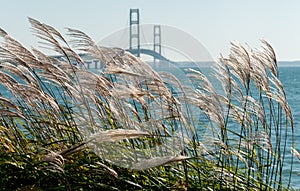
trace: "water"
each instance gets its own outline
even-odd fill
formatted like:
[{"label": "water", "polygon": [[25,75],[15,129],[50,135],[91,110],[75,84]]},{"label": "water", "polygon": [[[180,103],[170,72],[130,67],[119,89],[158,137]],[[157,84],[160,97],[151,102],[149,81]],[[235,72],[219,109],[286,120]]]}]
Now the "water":
[{"label": "water", "polygon": [[[295,146],[294,146],[296,150],[300,151],[300,127],[299,129],[300,121],[300,67],[296,67],[292,66],[293,67],[280,67],[279,70],[279,77],[281,81],[285,88],[287,96],[287,99],[289,103],[293,114],[295,131],[295,142],[296,142]],[[300,174],[300,162],[294,155],[294,164],[292,172],[292,187],[295,188],[299,189],[300,187],[300,176],[297,174]],[[290,171],[286,171],[287,174]]]},{"label": "water", "polygon": [[[287,98],[292,110],[294,120],[295,134],[295,143],[294,148],[300,152],[300,127],[299,129],[300,121],[300,67],[291,66],[289,67],[279,67],[279,77],[286,91]],[[289,153],[286,157],[285,164],[283,171],[284,179],[288,179],[291,170],[288,164],[290,163],[292,158],[294,159],[294,165],[292,171],[292,182],[291,184],[292,188],[299,189],[300,187],[300,176],[297,175],[300,174],[300,164],[297,158],[290,153],[290,146],[293,144],[289,141],[292,139],[288,139],[290,144],[287,148]],[[175,71],[177,77],[181,80],[186,80],[185,74],[178,68],[174,68],[170,70]],[[8,91],[3,91],[3,87],[0,85],[1,94],[10,97]],[[207,68],[205,68],[200,70],[205,73],[209,72]],[[164,71],[169,71],[171,68],[165,68]],[[214,81],[216,79],[210,78],[210,80]],[[183,83],[189,83],[188,81]]]},{"label": "water", "polygon": [[[292,180],[291,187],[295,189],[300,189],[300,162],[296,156],[292,155],[290,151],[292,146],[299,152],[300,152],[300,98],[300,67],[296,66],[279,66],[279,78],[283,85],[286,91],[287,99],[292,111],[294,122],[295,134],[295,145],[290,138],[287,139],[287,143],[285,161],[283,167],[283,179],[288,180],[291,170],[290,165],[293,158]],[[211,70],[207,68],[201,68],[200,70],[208,76],[210,81],[214,84],[218,92],[222,92],[220,84],[216,83],[216,79],[209,77],[211,73]],[[176,76],[180,79],[185,79],[182,73],[180,73],[176,68]],[[284,145],[282,141],[282,146]],[[272,136],[275,137],[275,135]]]}]

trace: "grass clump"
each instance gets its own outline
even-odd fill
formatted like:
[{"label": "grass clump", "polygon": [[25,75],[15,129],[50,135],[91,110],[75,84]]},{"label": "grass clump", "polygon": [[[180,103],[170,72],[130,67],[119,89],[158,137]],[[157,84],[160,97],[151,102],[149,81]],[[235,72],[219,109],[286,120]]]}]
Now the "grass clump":
[{"label": "grass clump", "polygon": [[[289,189],[290,177],[282,176],[288,151],[287,146],[293,144],[293,120],[284,89],[278,77],[278,69],[275,54],[271,46],[263,40],[263,50],[254,50],[238,44],[232,44],[232,51],[228,58],[221,58],[215,69],[215,77],[221,82],[224,91],[220,93],[204,74],[195,69],[188,69],[186,73],[195,86],[186,88],[175,76],[168,73],[157,73],[146,64],[126,51],[116,48],[100,47],[86,34],[78,30],[68,29],[69,43],[55,28],[30,18],[29,21],[36,36],[42,40],[43,45],[57,53],[59,57],[49,56],[36,49],[28,50],[1,29],[1,34],[4,40],[0,48],[1,69],[0,76],[1,95],[0,100],[0,173],[2,190],[93,190],[97,189],[114,190],[185,190],[192,189],[215,190],[256,190]],[[106,65],[98,75],[84,69],[84,63],[79,54],[87,55],[101,61]]]}]

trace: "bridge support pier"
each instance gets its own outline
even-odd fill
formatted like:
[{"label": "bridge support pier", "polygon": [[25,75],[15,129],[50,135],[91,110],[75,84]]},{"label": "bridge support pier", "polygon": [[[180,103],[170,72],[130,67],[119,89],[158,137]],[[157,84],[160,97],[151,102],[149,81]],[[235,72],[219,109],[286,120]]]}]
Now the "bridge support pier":
[{"label": "bridge support pier", "polygon": [[130,50],[137,49],[135,56],[140,57],[140,38],[139,15],[139,9],[130,9],[130,26],[129,43],[130,47],[129,48]]},{"label": "bridge support pier", "polygon": [[[154,25],[153,32],[154,36],[153,41],[153,51],[159,53],[161,56],[161,26],[159,25]],[[157,61],[160,61],[158,60],[154,57],[153,63],[155,67]]]}]

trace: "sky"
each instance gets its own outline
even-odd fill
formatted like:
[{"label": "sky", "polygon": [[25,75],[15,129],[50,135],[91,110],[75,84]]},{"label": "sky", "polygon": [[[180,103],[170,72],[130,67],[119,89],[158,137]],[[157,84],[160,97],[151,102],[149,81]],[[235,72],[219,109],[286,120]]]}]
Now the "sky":
[{"label": "sky", "polygon": [[18,0],[3,0],[1,3],[0,20],[0,27],[28,48],[33,47],[37,47],[37,40],[32,34],[27,17],[31,17],[54,27],[65,34],[65,28],[69,27],[82,30],[98,42],[114,32],[128,26],[129,22],[129,8],[140,8],[141,23],[146,24],[160,24],[175,27],[191,35],[205,46],[211,55],[213,59],[218,59],[221,54],[225,56],[228,55],[230,48],[230,42],[238,42],[245,43],[254,48],[261,46],[260,39],[265,39],[274,47],[278,60],[285,61],[289,61],[300,60],[300,0],[253,0],[249,1],[235,0],[189,0],[185,1],[179,0],[90,0],[79,1],[75,0],[28,0],[24,1]]}]

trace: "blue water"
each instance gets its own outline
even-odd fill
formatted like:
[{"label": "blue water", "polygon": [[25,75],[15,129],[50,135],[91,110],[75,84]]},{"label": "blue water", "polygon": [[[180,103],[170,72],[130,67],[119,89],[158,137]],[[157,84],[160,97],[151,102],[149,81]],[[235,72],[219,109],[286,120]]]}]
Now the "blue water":
[{"label": "blue water", "polygon": [[[286,154],[283,166],[283,177],[285,185],[287,186],[287,182],[289,178],[291,172],[292,174],[291,179],[292,180],[290,186],[295,189],[300,189],[300,161],[295,156],[291,154],[291,149],[292,145],[299,153],[300,151],[300,126],[299,128],[300,122],[300,67],[296,66],[280,66],[279,69],[279,78],[283,85],[286,91],[287,99],[292,111],[294,122],[294,132],[295,142],[292,142],[291,136],[287,138]],[[207,75],[207,76],[214,86],[219,93],[223,91],[219,83],[217,83],[215,78],[211,76],[211,69],[207,68],[199,68],[203,73]],[[293,163],[292,173],[291,171],[291,167],[290,165],[292,161]],[[282,148],[285,143],[281,142]],[[178,79],[185,79],[183,76]],[[178,74],[176,76],[180,76],[183,74]],[[291,135],[290,130],[288,135]],[[274,133],[272,136],[275,137]],[[275,141],[272,142],[275,144]],[[281,137],[284,138],[284,136]],[[280,150],[283,151],[283,149]]]},{"label": "blue water", "polygon": [[[300,153],[300,126],[299,128],[300,122],[300,66],[290,65],[292,66],[283,66],[279,67],[279,77],[285,89],[288,101],[290,105],[293,115],[294,120],[295,136],[295,142],[293,143],[291,138],[287,138],[287,143],[285,159],[283,167],[283,179],[287,186],[286,182],[289,178],[291,171],[292,175],[292,179],[290,186],[295,189],[300,189],[300,176],[297,174],[300,174],[300,162],[296,157],[292,155],[290,151],[292,145]],[[164,68],[155,68],[153,69],[159,72],[170,72],[177,77],[182,84],[189,85],[190,82],[183,71],[183,68],[169,66]],[[200,68],[201,72],[207,75],[207,76],[214,86],[219,93],[223,90],[220,85],[214,77],[211,77],[212,71],[210,68]],[[293,158],[293,164],[292,173],[290,166]]]},{"label": "blue water", "polygon": [[[286,91],[287,98],[292,110],[294,120],[295,134],[295,141],[294,148],[300,152],[300,127],[299,129],[300,121],[300,67],[292,66],[290,67],[279,67],[279,77]],[[288,145],[287,150],[288,150],[283,170],[284,174],[284,179],[288,179],[291,170],[289,164],[292,158],[294,159],[294,163],[292,171],[292,182],[291,184],[292,188],[299,189],[300,187],[300,176],[297,174],[300,174],[300,161],[294,156],[290,152],[290,146],[292,146],[291,140],[289,137],[288,141]],[[9,92],[4,92],[2,87],[0,84],[1,93],[9,97]],[[176,72],[178,73],[177,77],[184,74],[179,70],[181,69],[176,68]],[[200,69],[205,73],[207,69]],[[183,78],[178,78],[183,81]],[[214,78],[209,80],[215,80]],[[168,71],[169,69],[164,70]]]},{"label": "blue water", "polygon": [[[292,111],[294,120],[295,136],[295,148],[299,153],[300,149],[300,130],[299,126],[300,122],[300,67],[280,67],[279,70],[279,77],[286,91],[288,101]],[[300,162],[294,155],[294,163],[292,173],[292,187],[295,188],[299,189],[300,187],[300,176],[297,174],[300,174]],[[287,170],[285,172],[289,173]]]}]

